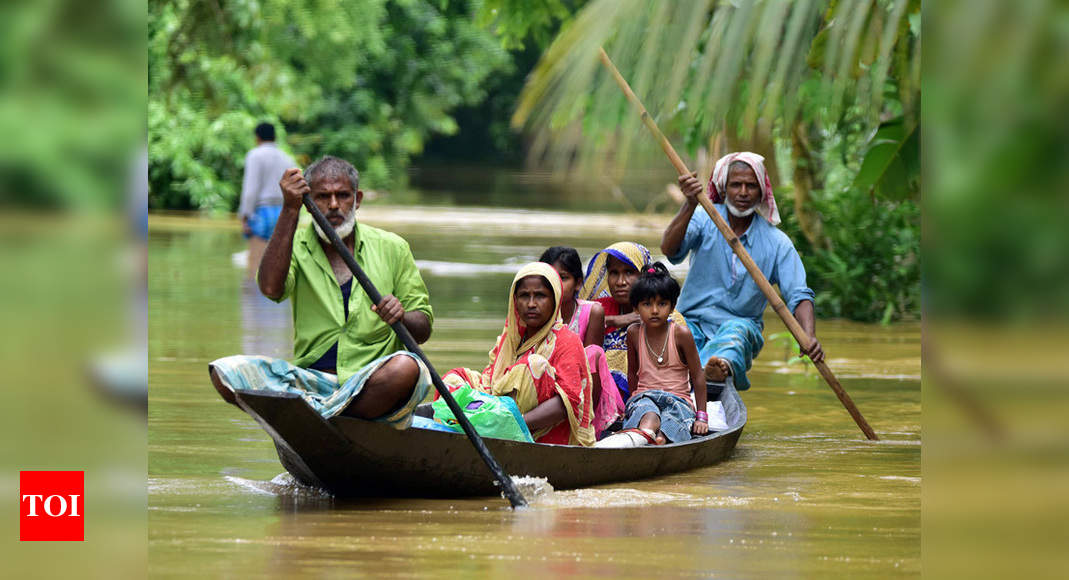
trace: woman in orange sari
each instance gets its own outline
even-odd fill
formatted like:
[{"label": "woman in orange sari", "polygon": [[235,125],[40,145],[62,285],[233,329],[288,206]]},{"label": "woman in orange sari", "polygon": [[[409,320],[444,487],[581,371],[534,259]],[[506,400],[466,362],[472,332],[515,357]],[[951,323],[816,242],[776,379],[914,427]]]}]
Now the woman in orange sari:
[{"label": "woman in orange sari", "polygon": [[510,396],[515,400],[536,442],[588,446],[594,443],[591,377],[581,339],[561,322],[561,280],[556,271],[548,264],[536,262],[524,266],[516,275],[511,286],[505,328],[490,353],[490,364],[481,372],[465,368],[452,369],[442,379],[452,390],[467,384],[477,390],[498,396]]}]

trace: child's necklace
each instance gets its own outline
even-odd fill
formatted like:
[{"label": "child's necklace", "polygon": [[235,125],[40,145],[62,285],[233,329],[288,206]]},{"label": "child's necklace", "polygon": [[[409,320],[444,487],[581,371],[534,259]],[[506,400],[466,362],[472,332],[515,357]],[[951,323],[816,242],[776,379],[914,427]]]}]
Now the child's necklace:
[{"label": "child's necklace", "polygon": [[667,333],[660,354],[657,354],[652,348],[649,342],[647,333],[644,338],[645,338],[646,345],[651,355],[656,356],[657,364],[663,364],[664,360],[664,355],[667,347],[668,337]]}]

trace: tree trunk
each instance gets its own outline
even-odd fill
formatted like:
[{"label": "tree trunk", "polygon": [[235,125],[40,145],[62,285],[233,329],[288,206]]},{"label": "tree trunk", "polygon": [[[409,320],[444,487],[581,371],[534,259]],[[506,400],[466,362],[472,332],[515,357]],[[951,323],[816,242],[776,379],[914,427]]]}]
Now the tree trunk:
[{"label": "tree trunk", "polygon": [[811,193],[817,180],[817,162],[812,153],[812,149],[806,134],[806,126],[802,123],[795,123],[791,130],[792,156],[794,160],[793,182],[794,186],[794,211],[799,224],[800,230],[813,247],[828,249],[828,241],[823,235],[822,223],[818,214],[811,209],[810,205]]}]

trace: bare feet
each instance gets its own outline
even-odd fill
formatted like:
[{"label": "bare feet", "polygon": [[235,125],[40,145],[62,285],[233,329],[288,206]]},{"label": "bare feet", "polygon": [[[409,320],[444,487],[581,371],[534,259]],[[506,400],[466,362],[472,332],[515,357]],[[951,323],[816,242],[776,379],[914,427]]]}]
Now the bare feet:
[{"label": "bare feet", "polygon": [[707,381],[716,382],[723,382],[731,374],[731,370],[730,366],[726,360],[714,356],[710,358],[705,367],[705,377]]}]

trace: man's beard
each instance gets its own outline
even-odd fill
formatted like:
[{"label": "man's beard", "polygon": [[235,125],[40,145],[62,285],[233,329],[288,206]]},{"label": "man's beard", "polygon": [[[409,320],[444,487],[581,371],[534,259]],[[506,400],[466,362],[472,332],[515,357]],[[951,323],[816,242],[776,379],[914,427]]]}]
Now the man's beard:
[{"label": "man's beard", "polygon": [[[355,213],[356,209],[354,206],[341,224],[333,229],[341,239],[346,238],[353,230],[355,226]],[[313,225],[318,236],[325,242],[330,243],[330,240],[326,233],[321,229],[318,223],[313,221]]]},{"label": "man's beard", "polygon": [[749,216],[753,214],[756,210],[756,204],[752,206],[746,210],[740,210],[729,201],[725,198],[724,202],[730,213],[734,216],[738,218],[744,218]]}]

